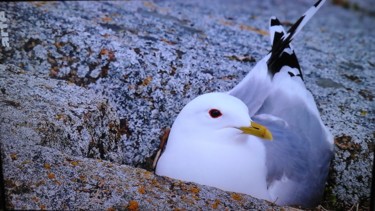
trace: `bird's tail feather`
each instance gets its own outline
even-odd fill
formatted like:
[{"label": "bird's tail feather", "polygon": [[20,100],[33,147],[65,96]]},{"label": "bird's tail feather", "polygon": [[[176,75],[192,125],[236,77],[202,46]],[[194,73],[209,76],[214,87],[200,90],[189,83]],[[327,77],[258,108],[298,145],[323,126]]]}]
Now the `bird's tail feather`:
[{"label": "bird's tail feather", "polygon": [[298,71],[298,73],[292,71],[288,72],[291,76],[299,76],[303,79],[302,71],[299,65],[298,60],[290,44],[294,38],[305,25],[324,3],[327,0],[319,0],[296,21],[286,33],[283,27],[280,22],[276,17],[271,17],[270,22],[270,26],[269,28],[272,47],[271,51],[271,55],[267,62],[269,73],[273,75],[280,71],[282,67],[287,66],[291,68],[296,68]]}]

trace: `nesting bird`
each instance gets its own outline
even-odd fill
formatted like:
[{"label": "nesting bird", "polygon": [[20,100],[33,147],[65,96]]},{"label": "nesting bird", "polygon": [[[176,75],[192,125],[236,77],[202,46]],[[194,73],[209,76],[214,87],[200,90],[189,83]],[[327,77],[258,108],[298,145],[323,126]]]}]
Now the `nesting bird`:
[{"label": "nesting bird", "polygon": [[301,29],[323,4],[326,0],[319,0],[286,32],[277,18],[271,16],[269,28],[272,49],[263,59],[259,61],[243,80],[230,91],[223,93],[210,93],[199,96],[187,104],[181,111],[174,122],[167,143],[162,149],[161,156],[157,161],[156,174],[186,181],[212,186],[228,191],[248,194],[258,198],[274,202],[280,205],[299,205],[305,207],[315,206],[319,203],[323,193],[331,159],[333,155],[333,137],[323,123],[313,97],[305,86],[301,69],[294,51],[290,43]]}]

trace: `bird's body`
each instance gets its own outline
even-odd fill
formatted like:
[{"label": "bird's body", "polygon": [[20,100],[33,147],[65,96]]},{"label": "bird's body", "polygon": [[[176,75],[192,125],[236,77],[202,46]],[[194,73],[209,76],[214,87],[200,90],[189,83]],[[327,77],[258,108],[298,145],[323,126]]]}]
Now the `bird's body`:
[{"label": "bird's body", "polygon": [[[300,205],[306,207],[316,206],[322,196],[331,158],[333,154],[333,138],[321,120],[316,104],[310,92],[305,88],[302,72],[290,43],[294,37],[325,1],[319,1],[311,8],[293,25],[289,31],[285,32],[279,21],[273,16],[270,21],[270,30],[272,49],[270,53],[261,60],[257,64],[240,83],[227,93],[210,93],[199,96],[187,104],[182,110],[173,124],[167,144],[157,164],[156,174],[183,180],[216,187],[224,190],[249,194],[255,197],[268,200],[281,205]],[[274,139],[267,142],[263,139]]]},{"label": "bird's body", "polygon": [[[200,113],[206,113],[205,105],[213,105],[225,115],[228,110],[234,109],[247,113],[247,107],[234,97],[223,93],[212,93],[202,96],[196,100],[197,104],[191,104],[183,109],[175,121],[170,134],[168,144],[159,161],[157,167],[157,173],[169,172],[167,176],[178,179],[188,181],[193,181],[198,183],[216,187],[226,190],[249,194],[262,199],[269,199],[268,193],[266,189],[267,184],[265,179],[266,175],[265,164],[265,147],[259,137],[245,135],[239,130],[234,127],[250,124],[250,118],[247,116],[229,116],[228,120],[233,119],[233,127],[217,126],[217,131],[209,136],[206,135],[207,128],[203,126],[198,129],[194,127],[201,122],[207,122],[206,126],[211,126],[209,117],[205,115],[201,118],[185,118],[191,115],[190,111]],[[222,139],[222,137],[232,137],[229,139]],[[219,106],[222,102],[226,102],[226,104]],[[170,165],[170,161],[173,161],[174,165]],[[190,134],[182,137],[181,134]],[[222,168],[225,166],[230,166],[230,168]],[[247,178],[257,178],[252,180]]]}]

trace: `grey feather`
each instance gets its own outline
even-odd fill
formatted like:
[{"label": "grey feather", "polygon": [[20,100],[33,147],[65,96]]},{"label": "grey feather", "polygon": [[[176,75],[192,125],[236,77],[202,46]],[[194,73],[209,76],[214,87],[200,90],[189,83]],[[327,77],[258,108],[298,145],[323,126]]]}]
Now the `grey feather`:
[{"label": "grey feather", "polygon": [[[310,92],[305,88],[300,67],[296,56],[290,44],[293,39],[307,22],[323,4],[326,0],[320,0],[303,15],[298,20],[286,33],[279,22],[274,16],[270,20],[270,29],[272,49],[268,55],[258,63],[240,83],[228,93],[242,99],[248,107],[254,121],[264,125],[273,133],[274,142],[264,142],[266,149],[267,183],[269,189],[280,191],[284,194],[277,194],[277,205],[300,205],[306,207],[316,206],[322,197],[331,159],[333,155],[333,144],[332,136],[321,120],[316,104]],[[278,188],[276,184],[282,184],[284,178],[287,182],[286,190]]]}]

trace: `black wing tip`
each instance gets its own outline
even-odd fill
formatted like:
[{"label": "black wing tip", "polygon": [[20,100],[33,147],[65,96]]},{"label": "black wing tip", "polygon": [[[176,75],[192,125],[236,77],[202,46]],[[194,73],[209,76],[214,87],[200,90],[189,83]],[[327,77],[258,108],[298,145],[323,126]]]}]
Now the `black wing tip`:
[{"label": "black wing tip", "polygon": [[295,34],[296,30],[304,19],[305,17],[305,15],[302,15],[291,27],[288,31],[289,37],[288,35],[288,39],[290,39],[290,41],[291,41],[294,34]]},{"label": "black wing tip", "polygon": [[[299,72],[298,74],[294,74],[289,73],[291,77],[296,76],[300,77],[303,81],[303,75],[296,56],[293,50],[290,45],[291,42],[295,36],[322,5],[326,0],[318,0],[315,4],[300,17],[289,29],[286,34],[282,33],[278,33],[278,31],[272,28],[278,25],[282,26],[279,20],[275,17],[270,17],[270,32],[273,33],[273,38],[272,45],[271,56],[267,62],[268,68],[272,76],[281,70],[282,67],[287,66],[293,68],[297,68]],[[291,49],[292,53],[288,53]]]},{"label": "black wing tip", "polygon": [[272,27],[273,26],[277,26],[282,25],[279,20],[275,17],[274,16],[270,18],[270,26]]},{"label": "black wing tip", "polygon": [[322,0],[318,0],[314,5],[316,7],[317,7],[321,4]]},{"label": "black wing tip", "polygon": [[271,74],[274,75],[280,71],[284,66],[290,67],[290,68],[294,69],[294,68],[298,70],[298,73],[294,73],[290,71],[288,71],[288,73],[290,76],[291,77],[299,77],[303,80],[304,80],[302,71],[298,61],[298,59],[293,50],[291,54],[290,54],[286,52],[282,52],[278,58],[272,63],[268,64],[268,67]]}]

